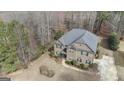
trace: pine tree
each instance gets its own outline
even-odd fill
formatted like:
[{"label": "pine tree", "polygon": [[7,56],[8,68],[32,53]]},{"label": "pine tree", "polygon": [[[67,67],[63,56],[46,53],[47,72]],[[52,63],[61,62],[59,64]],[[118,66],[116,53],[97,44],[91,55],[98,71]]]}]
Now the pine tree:
[{"label": "pine tree", "polygon": [[115,50],[117,50],[119,47],[119,37],[118,39],[117,33],[113,32],[112,32],[109,38],[109,45],[110,49]]}]

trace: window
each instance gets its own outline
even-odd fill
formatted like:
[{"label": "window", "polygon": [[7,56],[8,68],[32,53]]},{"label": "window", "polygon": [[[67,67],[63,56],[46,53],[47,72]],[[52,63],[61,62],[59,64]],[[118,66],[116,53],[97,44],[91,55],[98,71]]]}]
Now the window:
[{"label": "window", "polygon": [[88,64],[89,64],[90,61],[88,60],[87,59],[85,63]]},{"label": "window", "polygon": [[82,51],[81,50],[81,55],[86,55],[87,53],[88,52]]},{"label": "window", "polygon": [[81,51],[81,55],[84,55],[88,56],[89,54],[89,53],[85,51]]},{"label": "window", "polygon": [[81,55],[83,55],[83,51],[81,51]]},{"label": "window", "polygon": [[87,52],[86,56],[88,56],[90,54]]},{"label": "window", "polygon": [[90,60],[86,60],[85,63],[88,64],[92,64],[92,61]]},{"label": "window", "polygon": [[82,62],[82,59],[81,58],[77,58],[77,59],[78,62]]}]

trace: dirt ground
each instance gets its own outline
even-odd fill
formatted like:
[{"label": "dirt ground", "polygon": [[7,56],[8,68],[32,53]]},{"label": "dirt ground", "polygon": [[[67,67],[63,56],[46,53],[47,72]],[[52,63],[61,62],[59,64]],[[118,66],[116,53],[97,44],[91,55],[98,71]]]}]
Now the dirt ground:
[{"label": "dirt ground", "polygon": [[117,60],[121,62],[118,62],[118,66],[117,64],[116,67],[118,72],[118,76],[119,80],[124,81],[124,56],[123,58],[124,54],[123,56],[124,52],[124,41],[120,41],[120,43],[118,51],[121,51],[117,53],[121,53],[122,54],[117,56],[119,57],[116,57],[120,60]]},{"label": "dirt ground", "polygon": [[120,81],[124,81],[124,67],[117,65],[116,66],[117,69],[118,73],[117,71],[118,77],[119,82]]},{"label": "dirt ground", "polygon": [[120,41],[119,49],[120,51],[124,51],[124,41]]},{"label": "dirt ground", "polygon": [[[100,76],[93,73],[90,74],[86,72],[82,72],[76,71],[75,70],[64,67],[62,64],[58,63],[56,63],[53,59],[48,56],[48,54],[45,54],[43,55],[33,62],[31,63],[27,69],[19,70],[15,72],[8,75],[12,80],[17,81],[33,81],[31,80],[36,81],[82,81],[86,80],[87,81],[91,81],[100,80]],[[40,74],[39,71],[39,67],[42,65],[48,66],[47,67],[55,72],[55,75],[51,78],[49,78],[45,76]]]}]

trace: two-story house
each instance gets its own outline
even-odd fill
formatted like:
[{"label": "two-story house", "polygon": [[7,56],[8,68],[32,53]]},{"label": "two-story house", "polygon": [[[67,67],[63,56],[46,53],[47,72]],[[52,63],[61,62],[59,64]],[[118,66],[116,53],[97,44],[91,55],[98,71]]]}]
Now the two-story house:
[{"label": "two-story house", "polygon": [[75,60],[76,62],[83,63],[92,63],[94,58],[95,58],[96,50],[97,52],[97,47],[98,39],[96,35],[86,30],[82,29],[72,29],[72,30],[66,33],[58,40],[56,42],[54,46],[54,49],[55,55],[64,57],[67,60],[72,61],[70,60]]}]

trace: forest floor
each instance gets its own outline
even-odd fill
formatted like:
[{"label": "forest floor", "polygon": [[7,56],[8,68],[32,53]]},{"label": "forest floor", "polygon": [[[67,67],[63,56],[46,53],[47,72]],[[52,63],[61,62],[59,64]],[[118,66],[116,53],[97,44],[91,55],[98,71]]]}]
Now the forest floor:
[{"label": "forest floor", "polygon": [[114,52],[114,56],[116,64],[116,66],[118,73],[119,80],[124,80],[124,41],[120,41],[120,43],[118,51]]},{"label": "forest floor", "polygon": [[[93,73],[81,72],[71,69],[65,67],[60,63],[55,62],[55,61],[52,57],[51,59],[47,53],[44,54],[33,62],[31,63],[30,64],[27,69],[25,69],[19,70],[8,75],[9,78],[10,76],[11,80],[18,81],[33,81],[31,80],[37,81],[41,81],[39,80],[44,81],[82,81],[84,80],[89,81],[100,80],[100,76]],[[55,75],[54,76],[50,78],[40,74],[39,69],[40,65],[41,66],[43,65],[47,66],[47,67],[55,72]]]},{"label": "forest floor", "polygon": [[120,51],[124,51],[124,41],[120,41],[119,49]]}]

